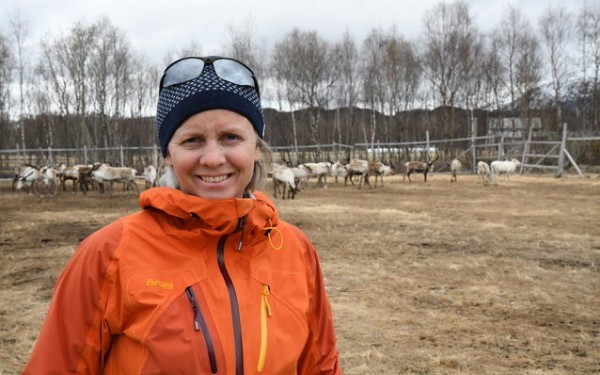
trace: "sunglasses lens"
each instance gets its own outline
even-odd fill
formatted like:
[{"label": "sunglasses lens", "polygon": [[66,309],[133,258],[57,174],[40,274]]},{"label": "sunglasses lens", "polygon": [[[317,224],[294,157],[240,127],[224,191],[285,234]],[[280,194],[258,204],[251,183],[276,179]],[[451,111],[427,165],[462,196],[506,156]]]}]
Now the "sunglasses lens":
[{"label": "sunglasses lens", "polygon": [[227,59],[218,59],[213,62],[213,66],[217,75],[221,78],[236,84],[241,85],[255,87],[255,82],[253,78],[253,74],[250,70],[240,63],[236,61]]},{"label": "sunglasses lens", "polygon": [[162,87],[167,87],[187,81],[195,78],[199,76],[203,69],[204,65],[204,61],[199,59],[191,58],[189,59],[185,59],[178,62],[169,67],[165,72]]},{"label": "sunglasses lens", "polygon": [[[254,87],[258,93],[258,87],[251,70],[238,61],[224,58],[218,58],[209,62],[213,67],[217,76],[225,80],[238,85]],[[202,58],[185,58],[174,63],[166,69],[162,80],[161,89],[188,81],[196,78],[200,76],[206,63]]]}]

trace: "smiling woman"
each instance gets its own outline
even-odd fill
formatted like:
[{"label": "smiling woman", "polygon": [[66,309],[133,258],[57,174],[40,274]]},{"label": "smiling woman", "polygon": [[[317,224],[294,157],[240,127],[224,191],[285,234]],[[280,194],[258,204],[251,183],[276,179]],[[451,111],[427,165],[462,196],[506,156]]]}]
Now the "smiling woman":
[{"label": "smiling woman", "polygon": [[253,175],[255,162],[259,161],[260,155],[257,135],[248,119],[240,114],[226,110],[209,110],[198,113],[186,120],[176,131],[168,146],[168,152],[164,163],[172,166],[174,170],[181,189],[186,193],[212,199],[222,199],[234,197],[242,197],[245,193]]},{"label": "smiling woman", "polygon": [[[200,57],[177,60],[166,69],[161,80],[156,120],[158,140],[167,166],[173,169],[179,188],[158,187],[145,190],[140,197],[141,211],[121,218],[97,231],[84,240],[58,279],[49,311],[24,374],[77,373],[129,374],[163,373],[170,374],[255,374],[341,374],[331,311],[317,254],[311,242],[298,228],[280,219],[273,202],[254,188],[264,172],[262,155],[269,150],[263,140],[264,124],[257,80],[247,66],[236,60],[218,57]],[[63,314],[68,304],[71,315]]]}]

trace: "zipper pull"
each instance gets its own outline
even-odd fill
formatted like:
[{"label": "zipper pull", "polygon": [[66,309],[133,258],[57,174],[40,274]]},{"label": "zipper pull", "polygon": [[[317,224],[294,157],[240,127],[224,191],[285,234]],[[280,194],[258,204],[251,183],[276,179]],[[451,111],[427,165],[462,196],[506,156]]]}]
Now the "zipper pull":
[{"label": "zipper pull", "polygon": [[241,251],[243,246],[243,241],[244,233],[242,230],[241,234],[240,239],[237,245],[236,249],[238,252]]},{"label": "zipper pull", "polygon": [[185,291],[192,308],[194,317],[194,326],[196,331],[199,331],[200,329],[199,312],[199,308],[195,295],[193,291],[190,285],[190,287],[187,287]]},{"label": "zipper pull", "polygon": [[246,220],[246,216],[245,216],[241,218],[240,219],[238,223],[238,228],[241,232],[240,239],[237,245],[236,249],[238,252],[242,250],[243,244],[244,235],[244,231]]},{"label": "zipper pull", "polygon": [[272,312],[268,299],[269,294],[270,296],[270,287],[268,284],[264,284],[263,287],[263,297],[264,305],[266,309],[268,316],[272,316]]}]

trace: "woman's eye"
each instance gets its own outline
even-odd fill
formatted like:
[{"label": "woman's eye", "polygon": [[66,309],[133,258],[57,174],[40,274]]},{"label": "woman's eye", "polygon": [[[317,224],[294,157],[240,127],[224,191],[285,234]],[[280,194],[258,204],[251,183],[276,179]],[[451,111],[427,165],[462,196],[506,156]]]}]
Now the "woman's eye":
[{"label": "woman's eye", "polygon": [[240,140],[241,138],[241,137],[235,134],[229,133],[231,134],[227,134],[223,136],[224,140],[229,141],[233,141]]},{"label": "woman's eye", "polygon": [[184,144],[195,143],[199,141],[199,138],[195,137],[190,137],[192,138],[189,138],[183,141]]}]

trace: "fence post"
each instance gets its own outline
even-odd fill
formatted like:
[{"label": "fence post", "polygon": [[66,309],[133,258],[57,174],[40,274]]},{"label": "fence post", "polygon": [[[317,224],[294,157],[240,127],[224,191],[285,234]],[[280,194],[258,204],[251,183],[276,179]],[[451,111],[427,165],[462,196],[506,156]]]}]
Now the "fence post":
[{"label": "fence post", "polygon": [[472,173],[476,175],[476,156],[477,158],[476,149],[476,144],[477,126],[477,122],[473,115],[473,109],[471,109],[471,143],[472,165]]},{"label": "fence post", "polygon": [[87,146],[88,145],[84,145],[84,164],[87,165],[88,163]]},{"label": "fence post", "polygon": [[157,146],[153,147],[153,165],[157,166],[158,169],[158,157]]},{"label": "fence post", "polygon": [[530,126],[529,129],[528,137],[526,143],[525,143],[522,157],[520,170],[519,174],[523,174],[525,164],[528,162],[528,155],[530,151],[530,148],[532,137],[533,126]]},{"label": "fence post", "polygon": [[564,167],[564,162],[566,146],[567,130],[567,124],[563,122],[563,131],[561,144],[559,154],[557,169],[556,173],[555,178],[560,178],[562,175]]}]

